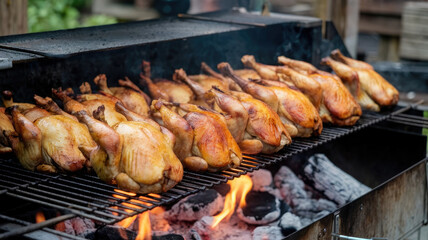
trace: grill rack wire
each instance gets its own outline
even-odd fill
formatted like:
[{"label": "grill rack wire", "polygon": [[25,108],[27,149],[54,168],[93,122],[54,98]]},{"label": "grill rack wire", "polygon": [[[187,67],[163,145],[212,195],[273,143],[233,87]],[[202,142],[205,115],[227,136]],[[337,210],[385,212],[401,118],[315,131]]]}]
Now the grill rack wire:
[{"label": "grill rack wire", "polygon": [[126,218],[131,217],[156,207],[171,203],[192,194],[209,188],[261,168],[277,163],[294,155],[375,124],[385,120],[392,123],[418,127],[428,127],[428,119],[404,113],[413,108],[418,103],[382,113],[365,112],[357,123],[351,127],[342,127],[326,126],[323,130],[321,135],[317,137],[293,139],[292,144],[275,154],[270,155],[262,154],[245,156],[240,166],[217,173],[198,173],[185,170],[182,181],[169,191],[161,194],[147,194],[143,195],[125,192],[101,181],[94,175],[88,174],[72,175],[62,174],[52,175],[30,171],[22,168],[15,159],[0,159],[0,197],[7,196],[48,207],[60,210],[65,214],[37,224],[30,223],[11,217],[0,214],[0,220],[19,224],[24,226],[0,234],[0,239],[7,238],[20,235],[40,229],[67,239],[84,239],[79,237],[60,232],[47,227],[71,218],[78,216],[91,219],[101,224],[113,224]]}]

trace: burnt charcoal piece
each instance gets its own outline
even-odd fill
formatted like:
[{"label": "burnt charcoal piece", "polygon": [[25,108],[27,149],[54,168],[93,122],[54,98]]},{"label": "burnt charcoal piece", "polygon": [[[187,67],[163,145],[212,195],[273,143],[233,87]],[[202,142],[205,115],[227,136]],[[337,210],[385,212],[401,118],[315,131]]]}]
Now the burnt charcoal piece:
[{"label": "burnt charcoal piece", "polygon": [[172,220],[189,221],[195,221],[205,216],[211,216],[222,210],[223,206],[223,199],[217,191],[211,189],[206,191],[200,192],[189,196],[183,199],[174,205],[170,210],[165,213],[165,218]]},{"label": "burnt charcoal piece", "polygon": [[250,191],[246,197],[246,206],[242,208],[238,208],[237,211],[238,217],[243,221],[250,224],[260,225],[265,224],[272,222],[276,220],[280,217],[281,211],[281,204],[279,200],[273,195],[267,192]]},{"label": "burnt charcoal piece", "polygon": [[256,228],[255,228],[253,232],[253,240],[263,240],[267,239],[272,240],[279,240],[284,238],[284,237],[281,232],[281,228],[277,226],[261,226]]},{"label": "burnt charcoal piece", "polygon": [[301,221],[299,217],[289,212],[283,214],[279,221],[278,225],[281,229],[283,235],[286,236],[287,236],[303,227]]},{"label": "burnt charcoal piece", "polygon": [[331,201],[324,199],[294,199],[293,202],[293,212],[297,215],[301,217],[312,219],[314,219],[317,214],[324,211],[331,212],[338,208],[337,207],[335,203]]},{"label": "burnt charcoal piece", "polygon": [[273,184],[273,179],[272,175],[270,171],[263,169],[262,169],[249,173],[249,175],[251,178],[253,182],[253,186],[252,190],[255,191],[266,191],[271,188],[272,182]]},{"label": "burnt charcoal piece", "polygon": [[308,164],[304,168],[304,173],[306,178],[314,183],[314,187],[325,195],[329,199],[337,203],[341,206],[353,200],[370,191],[370,188],[361,183],[354,178],[337,167],[323,154],[316,154],[308,159]]},{"label": "burnt charcoal piece", "polygon": [[180,235],[176,234],[165,234],[167,235],[156,236],[152,236],[152,240],[184,240],[184,237]]},{"label": "burnt charcoal piece", "polygon": [[293,206],[292,202],[294,198],[295,199],[308,199],[308,194],[304,189],[305,185],[303,181],[296,176],[288,167],[282,166],[275,176],[274,179],[275,186],[279,189],[284,201],[291,206]]}]

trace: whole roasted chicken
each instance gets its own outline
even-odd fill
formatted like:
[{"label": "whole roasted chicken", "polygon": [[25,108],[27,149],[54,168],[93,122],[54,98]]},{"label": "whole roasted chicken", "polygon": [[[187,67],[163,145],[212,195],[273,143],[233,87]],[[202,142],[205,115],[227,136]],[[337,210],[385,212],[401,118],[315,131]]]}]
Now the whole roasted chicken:
[{"label": "whole roasted chicken", "polygon": [[[264,103],[251,97],[250,95],[234,91],[230,92],[225,92],[216,86],[212,86],[208,91],[197,83],[190,79],[182,69],[175,71],[176,78],[188,84],[199,98],[204,100],[208,105],[212,109],[223,114],[229,130],[243,153],[252,154],[256,154],[260,152],[267,153],[271,153],[276,152],[281,149],[285,145],[291,143],[291,139],[285,129],[278,115],[268,106]],[[223,76],[223,81],[226,81]]]},{"label": "whole roasted chicken", "polygon": [[166,191],[173,187],[182,179],[183,173],[183,168],[179,160],[173,152],[173,146],[174,142],[171,138],[171,134],[164,134],[155,122],[124,107],[121,102],[117,102],[115,107],[125,115],[132,121],[125,120],[117,123],[110,127],[109,124],[105,124],[104,106],[100,106],[92,115],[96,118],[91,117],[88,113],[84,105],[68,97],[62,92],[57,92],[56,95],[63,100],[67,110],[76,116],[79,120],[87,125],[93,138],[106,153],[104,158],[91,159],[92,166],[99,177],[103,180],[110,183],[117,183],[120,188],[127,191],[142,193],[156,193]]},{"label": "whole roasted chicken", "polygon": [[[399,93],[395,87],[393,86],[374,70],[372,66],[364,62],[356,60],[346,57],[337,49],[331,52],[331,57],[335,60],[347,65],[353,71],[357,73],[360,84],[361,91],[363,91],[381,107],[389,106],[397,104],[399,97]],[[345,73],[342,71],[350,71],[347,69],[341,69],[338,74],[342,79],[342,76],[346,78],[351,73]],[[334,63],[326,63],[333,68]]]},{"label": "whole roasted chicken", "polygon": [[228,129],[224,118],[219,114],[192,104],[179,103],[171,103],[160,100],[156,100],[152,102],[152,111],[155,118],[161,125],[173,132],[177,139],[176,153],[185,167],[195,171],[219,171],[240,165],[242,158],[241,150]]},{"label": "whole roasted chicken", "polygon": [[362,113],[361,108],[349,91],[337,76],[330,73],[319,70],[312,65],[312,64],[280,56],[278,59],[279,63],[283,64],[317,81],[323,90],[323,99],[320,106],[320,115],[324,122],[326,122],[341,126],[350,126],[355,124],[355,123],[360,117]]},{"label": "whole roasted chicken", "polygon": [[254,69],[261,77],[261,79],[269,80],[280,81],[284,82],[291,86],[294,86],[306,95],[312,103],[318,111],[322,102],[323,95],[321,86],[318,82],[307,76],[299,73],[290,68],[283,66],[278,66],[266,65],[256,62],[254,56],[250,55],[244,55],[241,60],[245,66]]},{"label": "whole roasted chicken", "polygon": [[220,63],[218,67],[221,73],[228,77],[229,77],[239,84],[242,89],[247,93],[269,105],[273,110],[277,112],[286,130],[290,135],[292,137],[308,137],[312,135],[319,135],[322,130],[322,121],[316,109],[312,104],[300,91],[293,89],[286,84],[277,81],[257,80],[252,81],[250,80],[241,78],[234,74],[232,69],[228,63]]}]

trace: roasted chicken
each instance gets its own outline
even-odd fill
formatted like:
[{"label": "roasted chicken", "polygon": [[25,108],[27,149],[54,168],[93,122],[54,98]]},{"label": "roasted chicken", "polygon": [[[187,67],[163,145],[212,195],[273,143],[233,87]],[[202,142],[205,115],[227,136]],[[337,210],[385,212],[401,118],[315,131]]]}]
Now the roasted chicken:
[{"label": "roasted chicken", "polygon": [[99,87],[102,92],[112,95],[116,97],[121,100],[125,107],[129,109],[138,114],[145,116],[149,116],[149,110],[150,98],[140,89],[131,81],[125,76],[125,80],[119,80],[119,85],[122,87],[113,87],[109,88],[107,85],[107,80],[105,74],[100,74],[94,79],[94,83]]},{"label": "roasted chicken", "polygon": [[340,78],[344,84],[349,90],[362,108],[374,111],[380,111],[380,106],[376,103],[374,99],[372,99],[368,92],[366,92],[363,88],[359,77],[359,73],[348,66],[340,62],[334,60],[328,57],[322,59],[322,64],[330,66],[334,71]]},{"label": "roasted chicken", "polygon": [[0,154],[3,153],[5,153],[12,152],[12,148],[11,148],[7,138],[5,135],[5,132],[13,132],[15,131],[12,124],[11,120],[5,113],[5,108],[0,108]]},{"label": "roasted chicken", "polygon": [[177,142],[182,146],[181,152],[176,152],[186,168],[197,171],[220,171],[232,167],[239,166],[242,159],[242,155],[238,145],[229,131],[224,118],[219,114],[197,106],[192,104],[177,103],[170,103],[159,100],[152,102],[152,110],[157,121],[162,125],[174,133],[177,138]]},{"label": "roasted chicken", "polygon": [[95,119],[89,115],[84,105],[70,98],[63,93],[57,91],[57,95],[64,101],[67,111],[75,115],[79,120],[87,125],[93,138],[105,152],[104,158],[100,156],[91,160],[94,170],[101,179],[107,182],[116,183],[123,190],[141,193],[156,193],[166,191],[173,187],[182,179],[183,171],[183,167],[173,151],[172,146],[174,142],[169,134],[164,134],[156,123],[149,119],[127,109],[119,102],[116,103],[116,108],[133,121],[124,120],[115,124],[111,127],[104,122],[104,106],[100,106],[92,115],[99,119]]},{"label": "roasted chicken", "polygon": [[67,116],[61,115],[51,115],[38,118],[35,122],[31,121],[20,112],[17,107],[12,107],[11,110],[12,121],[16,132],[10,132],[6,133],[13,150],[21,163],[26,169],[50,172],[54,172],[58,170],[74,172],[80,170],[85,166],[90,166],[88,161],[90,157],[90,153],[97,149],[97,145],[91,137],[87,128],[82,124]]},{"label": "roasted chicken", "polygon": [[143,61],[142,65],[143,73],[140,73],[140,84],[147,86],[150,94],[153,99],[162,99],[166,101],[181,103],[189,103],[193,101],[195,97],[191,89],[185,84],[164,79],[160,79],[156,81],[152,81],[151,76],[151,70],[149,62]]},{"label": "roasted chicken", "polygon": [[261,64],[256,62],[254,56],[250,55],[246,55],[241,58],[241,60],[245,66],[254,69],[261,77],[261,79],[280,81],[288,83],[288,85],[294,86],[304,93],[309,99],[316,108],[319,109],[322,101],[322,89],[319,83],[311,78],[305,75],[299,73],[290,68],[283,66],[277,66],[267,65]]},{"label": "roasted chicken", "polygon": [[371,98],[381,107],[389,106],[397,104],[399,97],[399,93],[395,87],[393,86],[374,70],[372,66],[364,62],[356,60],[343,56],[341,52],[337,49],[331,52],[331,57],[337,61],[344,63],[357,73],[362,91],[366,92],[370,98]]},{"label": "roasted chicken", "polygon": [[276,81],[249,80],[241,78],[233,73],[233,70],[228,63],[220,63],[218,67],[221,73],[228,77],[229,77],[239,84],[242,89],[247,93],[269,105],[272,109],[278,113],[285,128],[291,137],[307,137],[313,135],[319,135],[322,130],[322,121],[316,109],[306,97],[299,91],[291,88],[284,83]]},{"label": "roasted chicken", "polygon": [[323,90],[323,99],[320,106],[320,115],[324,122],[326,122],[341,126],[350,126],[355,124],[355,123],[360,117],[362,113],[361,108],[349,91],[337,76],[317,69],[312,64],[301,61],[290,59],[282,56],[278,58],[279,63],[283,64],[317,81]]}]

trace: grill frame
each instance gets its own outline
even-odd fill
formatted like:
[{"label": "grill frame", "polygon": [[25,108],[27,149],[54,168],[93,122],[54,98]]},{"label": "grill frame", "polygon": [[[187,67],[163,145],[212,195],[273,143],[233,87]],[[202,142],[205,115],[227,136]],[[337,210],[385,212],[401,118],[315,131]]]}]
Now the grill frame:
[{"label": "grill frame", "polygon": [[0,159],[0,197],[7,196],[57,209],[67,214],[67,218],[61,217],[51,218],[49,223],[41,224],[32,224],[16,229],[12,232],[0,233],[0,238],[19,235],[56,224],[66,219],[78,216],[88,218],[103,224],[112,224],[154,208],[175,202],[189,195],[221,184],[247,173],[278,163],[298,154],[354,132],[382,122],[391,122],[395,124],[414,125],[421,127],[428,125],[428,119],[407,114],[416,104],[397,108],[383,113],[365,112],[359,121],[353,127],[344,127],[326,126],[320,136],[316,137],[294,139],[291,145],[287,146],[279,152],[271,155],[261,154],[250,156],[244,156],[241,166],[216,173],[198,173],[185,170],[182,181],[169,191],[161,194],[129,194],[125,192],[116,190],[115,186],[104,183],[92,174],[84,174],[72,175],[62,174],[52,175],[30,171],[22,168],[16,160],[8,159]]}]

